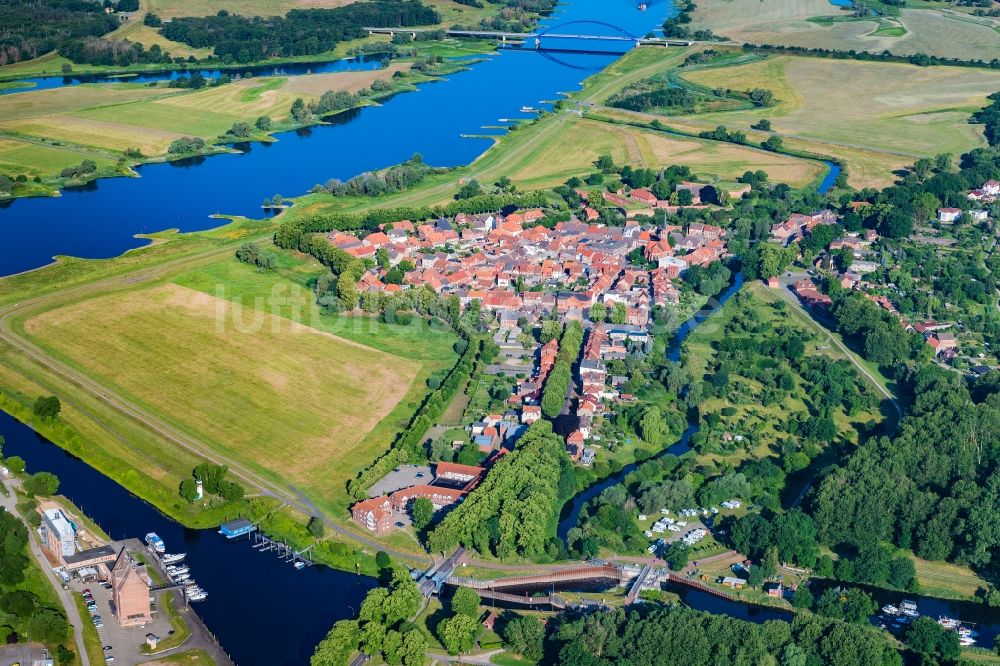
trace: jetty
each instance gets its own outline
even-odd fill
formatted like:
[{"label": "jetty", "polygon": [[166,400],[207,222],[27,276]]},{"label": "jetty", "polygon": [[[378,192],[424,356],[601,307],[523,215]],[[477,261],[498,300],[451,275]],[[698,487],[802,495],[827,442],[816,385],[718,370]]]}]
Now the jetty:
[{"label": "jetty", "polygon": [[282,541],[272,539],[256,530],[252,532],[251,546],[260,552],[273,552],[277,554],[279,558],[299,568],[308,566],[312,566],[316,563],[306,556],[306,555],[313,546],[297,551],[291,546]]}]

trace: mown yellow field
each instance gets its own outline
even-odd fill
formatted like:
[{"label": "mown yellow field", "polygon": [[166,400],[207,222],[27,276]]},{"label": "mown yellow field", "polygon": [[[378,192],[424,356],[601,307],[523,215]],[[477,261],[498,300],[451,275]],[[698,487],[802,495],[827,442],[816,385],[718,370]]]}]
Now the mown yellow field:
[{"label": "mown yellow field", "polygon": [[818,48],[880,52],[886,50],[899,55],[925,54],[945,57],[991,60],[1000,52],[1000,35],[989,20],[941,9],[901,9],[899,18],[892,18],[892,24],[906,29],[903,35],[873,34],[880,26],[874,21],[837,22],[831,25],[822,25],[806,20],[817,17],[848,17],[849,13],[841,10],[824,0],[698,0],[694,19],[695,28],[705,27],[741,43],[778,44]]},{"label": "mown yellow field", "polygon": [[944,67],[925,68],[903,64],[832,60],[806,57],[780,56],[744,65],[691,71],[683,74],[685,79],[702,85],[743,90],[762,86],[774,92],[777,103],[770,108],[687,116],[681,119],[694,125],[715,126],[720,124],[746,129],[760,118],[768,118],[777,133],[853,147],[916,155],[932,155],[944,152],[959,153],[984,143],[981,129],[967,122],[970,113],[986,104],[988,95],[1000,89],[1000,72]]},{"label": "mown yellow field", "polygon": [[368,88],[377,80],[390,80],[396,72],[406,72],[410,70],[412,63],[405,63],[393,62],[383,69],[376,70],[317,74],[290,77],[279,91],[299,96],[319,97],[328,90],[343,90],[353,93]]},{"label": "mown yellow field", "polygon": [[292,483],[314,485],[351,456],[354,449],[402,399],[420,368],[420,364],[264,312],[236,310],[231,302],[191,289],[172,284],[99,297],[39,314],[25,322],[26,332],[54,353],[116,389],[223,454]]}]

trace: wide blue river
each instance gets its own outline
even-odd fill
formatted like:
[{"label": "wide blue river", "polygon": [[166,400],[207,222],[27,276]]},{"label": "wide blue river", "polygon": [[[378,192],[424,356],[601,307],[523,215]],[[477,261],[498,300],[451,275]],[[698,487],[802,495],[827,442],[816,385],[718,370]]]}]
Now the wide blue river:
[{"label": "wide blue river", "polygon": [[[278,135],[276,144],[242,144],[242,152],[186,161],[147,165],[137,169],[142,177],[102,180],[83,188],[65,190],[60,198],[17,199],[0,209],[0,231],[6,241],[0,247],[0,276],[40,267],[61,254],[92,258],[113,256],[144,244],[133,235],[175,228],[185,231],[202,230],[220,224],[209,216],[220,213],[260,217],[262,199],[278,194],[288,197],[303,194],[317,183],[332,178],[348,178],[363,172],[396,164],[419,152],[427,163],[437,166],[455,166],[470,163],[490,145],[490,139],[462,137],[471,134],[494,134],[502,130],[483,130],[500,124],[499,120],[524,117],[521,108],[559,99],[561,93],[578,89],[582,80],[618,57],[611,54],[549,53],[508,49],[442,81],[426,84],[417,92],[401,94],[383,104],[343,114],[336,123]],[[635,0],[572,0],[562,4],[546,21],[552,28],[573,21],[593,20],[611,23],[636,36],[659,29],[666,15],[675,11],[670,0],[655,0],[644,13],[637,10]],[[603,25],[577,23],[564,28],[577,34],[615,35],[619,33]],[[575,45],[587,49],[622,50],[624,42],[586,42]],[[560,47],[575,46],[561,39]]]}]

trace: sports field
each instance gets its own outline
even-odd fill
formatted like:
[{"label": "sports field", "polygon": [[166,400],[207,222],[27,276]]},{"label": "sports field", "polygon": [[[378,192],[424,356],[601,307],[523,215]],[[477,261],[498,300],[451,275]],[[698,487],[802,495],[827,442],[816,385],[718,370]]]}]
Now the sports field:
[{"label": "sports field", "polygon": [[[101,296],[44,312],[26,321],[25,332],[53,353],[209,445],[218,452],[270,476],[316,491],[340,492],[352,468],[368,463],[379,451],[358,449],[369,433],[394,412],[416,381],[427,374],[423,362],[391,354],[302,324],[270,312],[270,308],[250,301],[242,308],[231,301],[175,284],[163,285]],[[381,442],[382,449],[391,441],[388,437]]]},{"label": "sports field", "polygon": [[[921,9],[901,9],[898,18],[856,21],[847,19],[851,16],[825,0],[699,0],[694,17],[694,28],[706,27],[739,43],[777,44],[829,49],[880,52],[886,50],[903,56],[921,53],[937,56],[989,61],[1000,51],[1000,36],[995,21],[924,4]],[[836,22],[808,20],[818,17],[838,17]]]}]

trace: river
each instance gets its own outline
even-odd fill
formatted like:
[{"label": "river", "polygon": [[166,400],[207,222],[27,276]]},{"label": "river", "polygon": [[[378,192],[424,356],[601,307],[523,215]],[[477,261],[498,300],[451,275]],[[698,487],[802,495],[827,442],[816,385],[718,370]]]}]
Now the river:
[{"label": "river", "polygon": [[[0,247],[0,276],[44,266],[57,254],[94,258],[112,257],[146,243],[133,235],[175,228],[185,231],[205,230],[220,223],[209,216],[219,213],[260,217],[262,199],[275,195],[296,196],[331,178],[347,179],[360,173],[396,164],[419,152],[427,163],[437,166],[467,165],[492,144],[488,137],[503,131],[483,127],[503,125],[499,120],[529,117],[519,110],[525,106],[541,108],[560,98],[560,93],[577,90],[584,79],[618,58],[617,54],[550,53],[505,49],[462,72],[450,75],[444,80],[421,85],[416,92],[397,95],[384,103],[341,115],[337,123],[277,134],[275,144],[240,144],[242,152],[174,162],[143,165],[137,169],[140,178],[125,177],[100,180],[80,188],[67,188],[60,197],[17,199],[0,206],[0,228],[6,239]],[[658,28],[666,16],[675,12],[671,0],[655,0],[644,13],[636,10],[635,0],[571,0],[560,5],[545,21],[550,27],[581,20],[609,21],[638,36]],[[607,35],[618,33],[598,24],[576,25],[580,32]],[[604,48],[621,49],[620,42]],[[589,42],[583,47],[602,48]]]},{"label": "river", "polygon": [[[85,257],[110,257],[144,244],[132,235],[171,228],[189,231],[218,226],[214,212],[260,217],[262,200],[275,194],[297,195],[330,178],[345,179],[365,171],[399,163],[418,151],[430,165],[453,166],[471,162],[491,144],[489,138],[462,138],[463,134],[497,134],[482,128],[504,118],[522,117],[521,106],[539,107],[580,86],[582,80],[619,57],[614,54],[546,54],[530,51],[506,50],[442,81],[423,85],[418,92],[397,95],[383,104],[340,115],[336,123],[278,135],[275,144],[247,144],[241,153],[139,167],[140,178],[116,178],[65,191],[61,197],[16,200],[0,207],[0,228],[6,241],[0,245],[0,276],[43,266],[59,253]],[[353,616],[375,580],[318,566],[299,571],[267,554],[255,552],[246,542],[228,543],[212,530],[187,530],[91,467],[41,437],[6,414],[0,413],[0,433],[6,440],[3,454],[23,457],[30,471],[51,471],[61,479],[61,491],[114,538],[139,537],[156,530],[171,552],[186,551],[192,574],[210,595],[195,609],[237,664],[278,666],[306,664],[315,645],[336,620]],[[569,0],[546,19],[549,26],[585,19],[612,22],[639,36],[656,29],[674,8],[667,0],[653,0],[646,12],[637,12],[634,0]],[[591,24],[580,32],[614,34]],[[371,62],[355,61],[356,66],[373,66]]]}]

